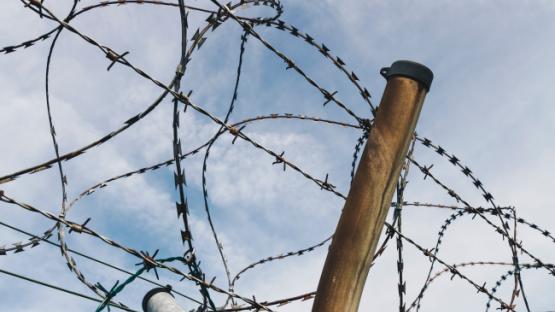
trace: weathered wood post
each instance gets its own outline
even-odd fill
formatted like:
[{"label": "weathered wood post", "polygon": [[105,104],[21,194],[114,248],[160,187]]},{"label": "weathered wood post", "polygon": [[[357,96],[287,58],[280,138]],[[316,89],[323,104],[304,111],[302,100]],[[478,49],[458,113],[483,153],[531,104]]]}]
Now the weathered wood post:
[{"label": "weathered wood post", "polygon": [[388,80],[381,101],[375,115],[375,119],[355,175],[329,250],[321,276],[312,310],[314,312],[357,312],[363,289],[375,251],[392,199],[394,190],[426,95],[433,79],[433,74],[430,69],[420,64],[408,61],[396,61],[388,68],[381,69],[381,74]]}]

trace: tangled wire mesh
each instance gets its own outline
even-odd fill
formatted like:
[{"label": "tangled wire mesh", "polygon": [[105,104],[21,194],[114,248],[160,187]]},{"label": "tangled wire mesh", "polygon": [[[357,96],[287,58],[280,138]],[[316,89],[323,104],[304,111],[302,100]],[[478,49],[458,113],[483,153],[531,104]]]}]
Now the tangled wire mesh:
[{"label": "tangled wire mesh", "polygon": [[[66,16],[58,16],[49,7],[48,1],[34,0],[19,0],[26,8],[52,24],[51,30],[34,38],[0,49],[3,54],[15,53],[39,44],[50,43],[46,71],[46,109],[55,158],[0,176],[0,184],[6,185],[21,177],[54,169],[58,172],[62,198],[58,213],[53,213],[14,197],[6,191],[0,191],[0,201],[52,220],[54,224],[40,235],[23,231],[19,227],[0,222],[4,226],[30,237],[26,242],[1,242],[0,254],[5,256],[26,251],[42,243],[58,246],[69,269],[79,281],[97,296],[86,298],[99,302],[96,311],[113,308],[136,311],[116,298],[129,285],[141,279],[157,286],[165,286],[143,276],[152,271],[158,279],[158,270],[169,272],[194,286],[200,295],[200,300],[176,290],[176,285],[170,288],[173,293],[189,300],[195,305],[194,311],[272,311],[291,303],[314,299],[313,291],[275,300],[260,301],[253,296],[235,292],[237,280],[250,269],[296,256],[303,256],[329,243],[331,235],[310,246],[262,258],[234,272],[231,268],[224,249],[224,243],[215,225],[214,212],[208,197],[208,176],[210,152],[222,138],[232,138],[224,144],[232,145],[239,141],[246,143],[257,152],[265,153],[274,160],[268,164],[278,166],[287,174],[299,176],[313,183],[314,187],[342,200],[346,198],[329,175],[319,176],[288,158],[287,151],[273,149],[247,132],[248,125],[268,120],[279,121],[292,120],[346,128],[356,131],[358,136],[350,163],[349,172],[352,180],[359,155],[372,128],[373,116],[376,109],[369,92],[354,72],[324,44],[281,19],[283,8],[278,0],[243,0],[237,3],[222,4],[215,0],[211,0],[208,8],[186,4],[184,0],[175,2],[139,0],[106,1],[82,6],[75,0]],[[445,274],[463,281],[487,299],[486,312],[495,304],[499,310],[516,311],[519,300],[526,311],[531,311],[521,273],[528,268],[555,275],[555,267],[530,251],[517,237],[517,227],[527,227],[542,237],[555,243],[555,237],[547,230],[518,216],[514,207],[498,205],[493,196],[471,170],[457,157],[429,139],[415,134],[398,183],[391,220],[385,224],[386,230],[373,261],[384,254],[391,241],[396,240],[399,311],[419,310],[431,284]],[[145,110],[128,118],[120,127],[70,152],[61,153],[51,109],[50,64],[61,32],[72,33],[107,57],[107,71],[121,65],[157,87],[161,93]],[[108,237],[89,225],[91,217],[82,222],[74,222],[66,216],[80,201],[109,187],[112,183],[159,170],[165,168],[174,168],[172,184],[176,191],[175,209],[182,226],[177,229],[185,250],[178,256],[159,258],[159,250],[152,252],[135,249]],[[179,11],[181,39],[180,59],[169,83],[165,84],[130,60],[129,56],[140,51],[119,51],[100,42],[79,29],[75,21],[82,16],[101,9],[132,5],[164,6]],[[173,104],[171,127],[172,141],[172,154],[170,159],[105,179],[83,190],[74,198],[69,198],[65,163],[93,149],[101,148],[145,119],[168,98]],[[323,107],[336,106],[351,122],[295,113],[274,113],[249,117],[231,122],[238,100],[248,41],[256,41],[284,63],[284,69],[298,75],[321,95]],[[211,35],[227,23],[239,25],[242,31],[232,96],[223,119],[192,99],[193,90],[183,91],[182,83],[194,55],[199,52]],[[358,92],[370,116],[361,116],[347,103],[339,99],[337,91],[327,89],[289,57],[271,44],[259,32],[264,27],[291,35],[318,52],[322,58],[337,68]],[[472,216],[473,222],[485,224],[503,241],[511,255],[508,261],[475,261],[451,263],[439,256],[446,234],[453,224],[465,216]],[[133,272],[113,267],[127,274],[128,278],[108,288],[93,278],[86,277],[72,254],[88,257],[68,247],[67,237],[70,233],[92,236],[119,251],[137,257],[139,269]],[[195,229],[192,224],[184,161],[197,154],[202,155],[202,205],[226,280],[224,284],[217,284],[203,266],[195,249]],[[403,208],[410,206],[435,208],[454,211],[442,224],[431,249],[404,234],[402,224]],[[432,152],[459,171],[463,178],[468,179],[487,203],[487,207],[476,206],[432,172],[433,165],[424,165],[416,159],[416,146]],[[411,167],[425,179],[442,189],[456,204],[442,204],[407,201],[405,193]],[[217,127],[209,139],[193,148],[182,149],[180,123],[190,114],[200,114]],[[404,248],[407,243],[429,260],[425,280],[419,285],[415,298],[408,298],[406,291]],[[460,269],[475,266],[509,268],[491,288],[472,278]],[[269,8],[275,13],[268,17],[239,16],[241,10],[257,6]],[[191,31],[189,27],[189,14],[204,14],[204,25]],[[508,298],[499,297],[498,289],[506,280],[512,280],[512,291]],[[217,300],[215,294],[222,294],[225,300]],[[89,259],[111,266],[93,257]],[[50,240],[55,234],[58,242]],[[16,275],[2,269],[5,274]]]}]

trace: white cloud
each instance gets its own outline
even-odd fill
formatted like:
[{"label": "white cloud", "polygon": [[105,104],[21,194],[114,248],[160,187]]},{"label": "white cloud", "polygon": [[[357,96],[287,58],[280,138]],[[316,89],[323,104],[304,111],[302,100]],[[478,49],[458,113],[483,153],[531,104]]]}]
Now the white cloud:
[{"label": "white cloud", "polygon": [[[426,62],[437,75],[420,120],[419,131],[459,156],[481,177],[500,204],[516,204],[521,215],[553,229],[550,201],[553,116],[552,100],[553,62],[553,5],[547,1],[502,3],[370,2],[326,2],[314,6],[307,2],[285,2],[285,18],[327,44],[344,59],[371,88],[376,103],[384,83],[376,70],[401,57]],[[289,167],[284,173],[272,157],[239,140],[231,146],[232,137],[226,133],[211,151],[208,173],[209,199],[215,224],[233,272],[258,259],[313,244],[333,231],[343,201],[323,192]],[[161,91],[119,64],[107,73],[108,59],[68,32],[61,37],[52,66],[52,99],[53,115],[62,152],[71,150],[116,129],[130,116],[142,111]],[[79,222],[91,216],[92,227],[137,249],[152,251],[160,246],[165,256],[183,252],[179,238],[180,221],[176,219],[171,168],[119,181],[82,201],[68,217]],[[0,154],[2,175],[53,157],[43,95],[44,58],[48,41],[24,51],[0,56],[0,141],[4,152]],[[178,59],[179,31],[176,11],[167,8],[151,10],[145,6],[100,10],[77,20],[75,26],[119,50],[131,50],[129,59],[162,81],[170,79]],[[112,141],[64,164],[68,176],[70,196],[108,177],[171,158],[171,131],[172,105],[167,99],[150,115]],[[291,121],[267,121],[247,126],[245,133],[284,156],[321,180],[327,175],[344,194],[349,185],[349,166],[357,133],[334,128],[303,126]],[[292,110],[337,119],[345,118],[329,106],[322,110],[322,96],[290,73],[274,74],[283,64],[250,38],[235,117]],[[224,27],[195,55],[182,89],[195,89],[193,100],[222,118],[232,93],[240,32],[233,22]],[[258,267],[241,278],[237,288],[241,294],[267,300],[315,289],[327,247],[322,247],[316,253]],[[466,216],[451,226],[440,255],[451,262],[466,260],[509,260],[506,247],[491,230]],[[188,176],[192,226],[199,257],[208,276],[217,276],[217,285],[226,284],[205,215],[201,194],[202,153],[184,161]],[[2,301],[0,308],[16,311],[90,311],[94,305],[1,276],[0,292],[17,300]],[[89,293],[69,272],[56,249],[41,245],[33,250],[0,258],[2,267]],[[396,310],[395,242],[390,242],[388,250],[371,271],[360,309]],[[57,212],[61,200],[59,180],[55,168],[0,186],[6,193],[50,211]],[[446,283],[446,276],[431,287],[424,301],[423,311],[466,311],[484,307],[486,299],[463,282]],[[6,2],[0,11],[0,45],[12,44],[51,27],[52,23],[34,16],[17,2]],[[358,94],[343,87],[343,78],[298,47],[298,41],[286,41],[269,31],[263,33],[307,68],[310,74],[330,88],[340,89],[341,99],[360,110]],[[429,248],[447,213],[426,208],[408,207],[403,222],[406,232]],[[182,118],[180,132],[184,152],[209,138],[218,128],[191,108]],[[71,235],[70,245],[133,270],[134,259],[95,240]],[[548,276],[525,272],[524,278],[533,310],[550,310],[554,304],[547,291],[553,286]],[[405,243],[408,297],[413,299],[425,273],[428,261]],[[445,201],[449,197],[413,169],[407,200]],[[39,233],[51,223],[3,203],[1,219]],[[484,203],[449,165],[436,165],[433,171],[474,202]],[[520,236],[531,250],[553,263],[552,244],[533,231],[522,230]],[[91,279],[107,285],[123,277],[79,259],[79,264]],[[148,286],[137,281],[120,298],[136,308]],[[490,287],[503,270],[463,269]],[[3,229],[0,246],[25,238]],[[311,302],[283,306],[277,311],[308,311]],[[420,148],[415,156],[427,164],[439,161]],[[45,2],[61,13],[68,8],[62,4]],[[202,17],[195,17],[191,24],[196,26]],[[167,274],[162,281],[174,281]],[[511,291],[506,286],[503,298]]]}]

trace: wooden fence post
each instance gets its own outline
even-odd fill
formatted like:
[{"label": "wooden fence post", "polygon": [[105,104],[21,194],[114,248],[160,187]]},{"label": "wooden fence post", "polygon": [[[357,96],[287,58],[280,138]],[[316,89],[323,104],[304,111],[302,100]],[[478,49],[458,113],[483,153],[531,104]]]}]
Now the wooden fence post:
[{"label": "wooden fence post", "polygon": [[424,100],[433,79],[433,73],[426,67],[420,64],[408,61],[396,61],[388,68],[381,69],[381,74],[388,80],[370,132],[364,151],[362,155],[330,247],[320,279],[312,310],[314,312],[357,312],[363,289],[375,251],[392,199],[402,165],[407,153]]}]

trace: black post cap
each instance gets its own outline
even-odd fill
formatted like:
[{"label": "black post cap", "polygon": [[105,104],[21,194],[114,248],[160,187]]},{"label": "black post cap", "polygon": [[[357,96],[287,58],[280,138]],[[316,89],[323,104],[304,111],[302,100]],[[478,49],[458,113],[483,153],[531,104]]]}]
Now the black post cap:
[{"label": "black post cap", "polygon": [[433,79],[433,72],[427,67],[421,64],[412,61],[404,60],[395,61],[390,67],[385,67],[380,70],[381,75],[388,80],[392,77],[397,76],[401,76],[413,79],[419,82],[424,85],[427,90],[429,90]]}]

